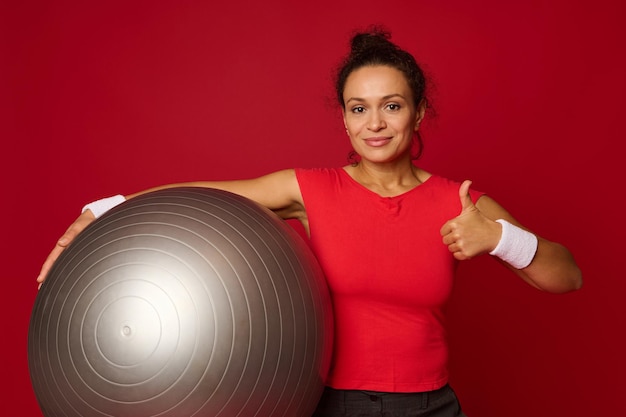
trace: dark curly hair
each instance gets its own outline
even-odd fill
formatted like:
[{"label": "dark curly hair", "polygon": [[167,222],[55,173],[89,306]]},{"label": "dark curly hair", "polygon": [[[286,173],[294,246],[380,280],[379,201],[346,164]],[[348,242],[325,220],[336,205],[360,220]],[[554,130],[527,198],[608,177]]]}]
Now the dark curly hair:
[{"label": "dark curly hair", "polygon": [[[380,26],[373,26],[364,31],[355,33],[350,42],[350,52],[341,62],[336,72],[335,83],[336,97],[341,107],[345,110],[345,105],[343,94],[347,78],[355,70],[368,66],[387,66],[397,69],[404,75],[412,94],[413,103],[417,109],[422,103],[428,107],[428,100],[426,94],[427,81],[423,71],[411,54],[390,41],[391,37],[390,33]],[[422,153],[423,145],[421,135],[417,133],[418,150],[413,159],[419,159]],[[349,158],[352,163],[356,162],[355,155],[353,151]]]}]

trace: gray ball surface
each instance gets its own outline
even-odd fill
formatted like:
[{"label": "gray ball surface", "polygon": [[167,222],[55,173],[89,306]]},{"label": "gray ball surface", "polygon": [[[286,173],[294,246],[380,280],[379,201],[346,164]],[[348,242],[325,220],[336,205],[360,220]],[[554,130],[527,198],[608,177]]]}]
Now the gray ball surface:
[{"label": "gray ball surface", "polygon": [[156,416],[260,416],[310,417],[321,394],[330,362],[333,329],[330,299],[321,268],[305,242],[288,224],[266,209],[238,195],[214,189],[176,188],[141,195],[109,211],[86,228],[57,260],[35,300],[29,328],[28,357],[31,380],[40,408],[46,417],[99,416],[133,417]]}]

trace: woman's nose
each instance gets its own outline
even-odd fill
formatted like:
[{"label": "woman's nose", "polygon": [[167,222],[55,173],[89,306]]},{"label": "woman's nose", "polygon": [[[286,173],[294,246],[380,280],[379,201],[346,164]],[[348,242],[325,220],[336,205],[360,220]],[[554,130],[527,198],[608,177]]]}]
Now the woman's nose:
[{"label": "woman's nose", "polygon": [[372,112],[370,118],[368,122],[368,129],[372,131],[377,131],[385,128],[386,124],[383,117],[382,116],[379,112]]}]

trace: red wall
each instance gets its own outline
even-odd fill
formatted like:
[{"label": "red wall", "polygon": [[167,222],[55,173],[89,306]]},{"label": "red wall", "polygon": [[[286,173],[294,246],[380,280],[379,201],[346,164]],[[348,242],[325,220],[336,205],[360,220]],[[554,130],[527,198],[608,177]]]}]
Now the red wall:
[{"label": "red wall", "polygon": [[86,202],[115,193],[127,193],[161,183],[195,179],[243,178],[287,167],[335,166],[344,163],[348,148],[330,82],[332,69],[346,50],[350,30],[373,22],[388,25],[396,41],[414,53],[432,75],[437,118],[426,123],[423,168],[457,179],[473,178],[475,187],[487,191],[529,227],[571,248],[584,272],[585,286],[580,292],[559,297],[531,289],[487,257],[461,264],[457,289],[450,306],[453,384],[468,415],[484,417],[602,416],[626,414],[622,395],[626,365],[622,335],[625,325],[625,285],[621,264],[624,235],[623,158],[626,63],[624,51],[626,7],[622,0],[505,2],[499,0],[317,2],[272,1],[254,2],[133,1],[129,2],[25,1],[0,4],[0,113],[2,200],[2,276],[4,283],[0,314],[4,336],[3,416],[41,416],[29,381],[26,352],[29,314],[36,295],[35,276],[53,243]]}]

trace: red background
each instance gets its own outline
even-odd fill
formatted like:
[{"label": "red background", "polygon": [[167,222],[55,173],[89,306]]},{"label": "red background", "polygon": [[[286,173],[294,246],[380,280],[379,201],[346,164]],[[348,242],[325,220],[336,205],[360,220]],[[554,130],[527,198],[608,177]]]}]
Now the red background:
[{"label": "red background", "polygon": [[569,295],[549,295],[531,289],[487,257],[463,263],[450,309],[452,382],[468,415],[480,417],[626,415],[623,398],[625,305],[623,301],[626,287],[621,265],[625,229],[622,215],[625,76],[626,3],[620,0],[503,2],[498,0],[311,2],[277,1],[177,2],[137,1],[122,2],[28,1],[0,3],[0,113],[2,200],[2,300],[0,304],[3,335],[2,416],[40,416],[27,369],[27,337],[29,317],[36,294],[35,276],[52,245],[86,202],[116,193],[128,193],[162,183],[196,179],[246,178],[286,167],[336,166],[344,164],[349,150],[331,84],[332,70],[346,50],[351,30],[372,23],[386,24],[399,44],[414,53],[432,77],[437,117],[425,123],[426,150],[421,164],[425,169],[456,179],[472,178],[476,187],[491,194],[524,223],[546,237],[568,245],[584,272],[584,289]]}]

